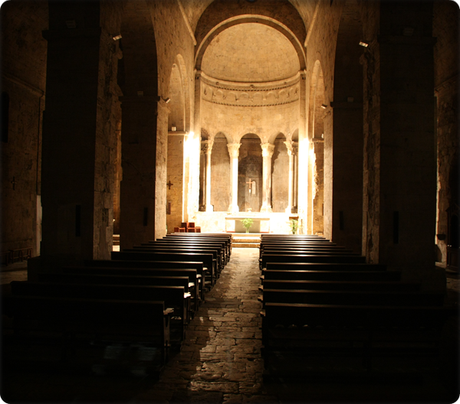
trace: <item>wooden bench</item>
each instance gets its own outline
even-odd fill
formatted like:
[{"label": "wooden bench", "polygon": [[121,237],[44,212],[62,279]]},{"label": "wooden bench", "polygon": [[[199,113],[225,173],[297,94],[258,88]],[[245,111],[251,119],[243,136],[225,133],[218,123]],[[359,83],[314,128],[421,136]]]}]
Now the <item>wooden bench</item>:
[{"label": "wooden bench", "polygon": [[217,252],[218,256],[222,257],[221,258],[222,264],[224,266],[229,262],[230,257],[226,243],[224,241],[196,240],[198,241],[192,240],[179,238],[175,239],[170,237],[171,238],[165,238],[154,241],[150,241],[147,243],[142,243],[141,246],[143,247],[156,246],[175,246],[181,248],[186,248],[190,247],[198,249],[202,247],[211,249]]},{"label": "wooden bench", "polygon": [[262,269],[266,268],[267,262],[304,262],[319,263],[323,262],[332,263],[365,263],[366,259],[364,256],[357,255],[329,254],[322,255],[310,254],[264,254],[260,260],[260,268]]},{"label": "wooden bench", "polygon": [[182,286],[185,293],[190,293],[192,301],[192,307],[195,312],[203,298],[199,295],[202,291],[196,269],[143,268],[91,267],[78,267],[63,267],[62,272],[42,273],[38,273],[38,280],[44,282],[56,282],[67,279],[71,282],[76,283],[80,280],[83,281],[85,277],[89,280],[80,283],[88,283],[91,278],[92,283],[99,284],[110,282],[114,285],[133,285]]},{"label": "wooden bench", "polygon": [[262,273],[262,277],[263,281],[272,279],[275,280],[312,280],[335,281],[372,281],[376,282],[385,281],[401,281],[401,271],[352,271],[346,271],[342,270],[336,271],[312,270],[264,270]]},{"label": "wooden bench", "polygon": [[111,255],[113,261],[119,260],[138,261],[167,261],[186,262],[188,261],[203,262],[203,270],[204,278],[209,280],[208,286],[213,286],[216,280],[215,267],[213,264],[213,258],[212,254],[204,253],[186,252],[170,252],[126,251],[122,251],[118,252],[112,252]]},{"label": "wooden bench", "polygon": [[224,260],[223,251],[217,251],[217,249],[211,247],[185,246],[180,246],[172,244],[150,244],[148,245],[143,245],[135,246],[131,249],[124,249],[123,252],[147,252],[186,253],[191,253],[189,252],[197,253],[212,254],[212,270],[216,277],[218,277],[224,266]]},{"label": "wooden bench", "polygon": [[313,263],[303,262],[267,262],[265,269],[272,270],[319,270],[330,271],[328,270],[337,271],[343,270],[348,271],[352,270],[355,271],[383,271],[387,270],[387,266],[383,264],[354,263],[332,262],[317,262]]},{"label": "wooden bench", "polygon": [[200,241],[204,241],[209,240],[213,241],[215,240],[219,241],[223,241],[227,250],[227,253],[230,258],[232,250],[232,236],[228,234],[218,233],[200,233],[196,234],[192,233],[172,233],[167,235],[162,239],[181,240]]},{"label": "wooden bench", "polygon": [[[99,268],[116,268],[119,270],[118,274],[122,274],[123,270],[128,274],[139,276],[149,276],[153,274],[151,271],[162,271],[159,275],[174,276],[190,276],[190,282],[193,282],[197,287],[200,300],[204,301],[205,297],[205,282],[206,272],[203,263],[198,261],[162,261],[122,260],[88,260],[83,263],[88,268],[93,268],[86,271],[99,271]],[[195,270],[196,275],[193,275],[187,272],[180,274],[181,271]],[[167,270],[175,270],[168,274],[166,272]],[[97,272],[101,273],[105,272]]]},{"label": "wooden bench", "polygon": [[375,291],[379,292],[382,291],[396,291],[414,292],[420,290],[421,284],[416,282],[394,281],[354,281],[300,280],[275,280],[265,279],[259,289],[262,291],[266,289],[277,289],[300,290],[337,290],[360,291]]},{"label": "wooden bench", "polygon": [[319,304],[348,305],[364,305],[373,306],[382,305],[413,306],[441,306],[444,302],[445,294],[438,292],[423,292],[417,291],[413,292],[401,291],[369,291],[347,290],[306,290],[300,289],[296,290],[280,289],[270,289],[264,286],[262,299],[264,305],[270,302],[275,303],[296,303]]},{"label": "wooden bench", "polygon": [[173,241],[195,243],[209,243],[213,244],[217,243],[223,246],[226,252],[226,254],[230,259],[231,253],[232,241],[231,237],[227,236],[215,236],[201,233],[196,235],[192,234],[169,234],[161,239],[157,239],[157,241]]},{"label": "wooden bench", "polygon": [[108,300],[151,301],[163,301],[167,309],[173,309],[171,321],[171,340],[178,344],[183,341],[185,334],[185,330],[190,318],[190,294],[184,292],[183,286],[135,285],[118,285],[70,283],[44,282],[14,281],[10,283],[13,296],[27,296],[83,298]]},{"label": "wooden bench", "polygon": [[[108,274],[110,273],[101,274],[97,273],[99,268],[96,268],[95,273],[87,272],[85,266],[81,272],[81,267],[68,267],[65,272],[59,273],[41,273],[37,276],[39,282],[71,283],[84,284],[115,285],[164,286],[179,286],[184,288],[184,293],[190,293],[192,300],[192,311],[195,312],[198,307],[198,289],[196,286],[196,281],[190,282],[190,277],[186,274],[188,276],[169,276],[165,275],[147,276],[138,276],[125,274]],[[193,272],[195,275],[192,279],[196,279],[196,271],[194,270],[185,270]]]},{"label": "wooden bench", "polygon": [[400,306],[394,305],[384,306],[281,303],[271,303],[267,302],[261,314],[262,318],[263,354],[266,369],[271,375],[299,376],[299,372],[311,370],[316,367],[323,369],[329,365],[333,371],[340,370],[349,374],[352,368],[359,376],[361,371],[370,372],[374,370],[375,361],[378,357],[381,362],[377,365],[386,371],[393,371],[409,362],[409,369],[421,360],[427,361],[429,367],[439,353],[439,346],[442,335],[442,329],[448,318],[457,314],[454,309],[441,306],[422,307],[418,306]]},{"label": "wooden bench", "polygon": [[[131,364],[159,371],[167,361],[170,342],[170,312],[166,310],[162,301],[132,301],[40,296],[15,296],[11,298],[13,310],[12,328],[3,334],[3,359],[14,366],[38,364],[42,370],[46,366],[68,367],[105,365],[125,367]],[[130,353],[129,358],[112,355],[108,355],[109,351],[115,348]]]}]

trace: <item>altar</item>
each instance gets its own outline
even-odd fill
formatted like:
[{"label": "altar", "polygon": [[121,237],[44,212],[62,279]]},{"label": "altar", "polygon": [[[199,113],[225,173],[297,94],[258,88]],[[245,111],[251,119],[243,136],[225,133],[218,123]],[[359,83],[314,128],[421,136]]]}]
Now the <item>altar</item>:
[{"label": "altar", "polygon": [[242,220],[248,218],[252,219],[253,223],[249,229],[249,233],[270,233],[270,217],[261,215],[249,214],[234,214],[232,215],[225,216],[225,231],[228,232],[242,233],[246,233],[246,229],[243,224]]}]

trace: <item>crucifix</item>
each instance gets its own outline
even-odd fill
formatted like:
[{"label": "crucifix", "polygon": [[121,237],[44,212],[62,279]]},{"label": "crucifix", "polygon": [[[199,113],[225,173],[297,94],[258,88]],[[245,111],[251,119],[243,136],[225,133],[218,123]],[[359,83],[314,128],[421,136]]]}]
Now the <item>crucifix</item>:
[{"label": "crucifix", "polygon": [[172,185],[173,185],[170,180],[169,181],[166,185],[168,186],[169,190],[170,190]]},{"label": "crucifix", "polygon": [[249,177],[249,181],[245,183],[248,184],[248,188],[249,194],[256,194],[256,181],[250,178]]},{"label": "crucifix", "polygon": [[15,178],[14,176],[11,182],[13,191],[14,189],[15,191],[15,184],[16,186]]},{"label": "crucifix", "polygon": [[250,195],[252,191],[252,181],[250,178],[248,182],[245,183],[248,184],[248,189]]}]

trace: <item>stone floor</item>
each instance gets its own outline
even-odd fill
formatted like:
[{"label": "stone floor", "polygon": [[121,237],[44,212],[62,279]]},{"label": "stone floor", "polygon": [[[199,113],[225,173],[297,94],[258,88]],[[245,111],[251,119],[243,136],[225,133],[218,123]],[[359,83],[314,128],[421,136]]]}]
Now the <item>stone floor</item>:
[{"label": "stone floor", "polygon": [[[379,402],[456,402],[451,369],[430,375],[422,380],[413,381],[401,380],[375,380],[371,382],[363,380],[328,380],[306,379],[295,382],[280,379],[269,382],[263,379],[263,361],[260,354],[261,342],[261,326],[259,294],[260,274],[257,263],[258,248],[234,248],[232,257],[214,288],[206,296],[206,302],[202,304],[187,330],[186,338],[180,351],[172,356],[158,380],[148,375],[113,375],[88,373],[71,374],[63,372],[22,371],[3,369],[2,375],[1,398],[8,403],[80,403],[250,403],[254,403]],[[25,270],[2,272],[2,285],[14,279],[26,279]],[[449,277],[450,293],[458,295],[458,280],[456,275]]]}]

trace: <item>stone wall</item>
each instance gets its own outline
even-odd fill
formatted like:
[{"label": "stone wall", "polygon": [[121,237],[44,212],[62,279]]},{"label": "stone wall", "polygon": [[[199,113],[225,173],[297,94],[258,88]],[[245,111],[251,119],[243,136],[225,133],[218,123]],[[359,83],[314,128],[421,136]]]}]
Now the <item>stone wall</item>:
[{"label": "stone wall", "polygon": [[7,2],[2,5],[1,21],[2,37],[2,136],[1,149],[2,171],[2,193],[1,198],[2,214],[0,226],[2,230],[1,250],[3,263],[4,259],[3,253],[9,250],[31,248],[33,256],[39,255],[41,235],[41,166],[42,118],[45,102],[47,42],[42,35],[42,31],[48,29],[47,2],[39,1],[23,1],[21,2]]},{"label": "stone wall", "polygon": [[214,211],[222,211],[227,212],[230,205],[230,158],[227,146],[227,140],[223,135],[219,135],[214,138],[214,142],[212,150],[211,161],[211,203],[213,206]]},{"label": "stone wall", "polygon": [[436,233],[437,253],[436,258],[438,262],[446,263],[447,248],[448,218],[447,210],[458,205],[458,183],[456,188],[454,183],[458,182],[458,172],[456,181],[452,167],[458,169],[458,48],[458,5],[453,2],[441,1],[434,3],[435,17],[433,24],[433,35],[437,40],[434,48],[436,64],[435,69],[435,94],[437,98],[437,153],[438,163],[437,194],[438,198],[437,207],[437,224]]},{"label": "stone wall", "polygon": [[167,217],[167,232],[170,233],[174,231],[174,227],[180,227],[182,220],[182,207],[183,200],[182,196],[183,186],[183,166],[182,164],[184,156],[184,135],[178,134],[170,134],[168,137],[168,154],[167,156],[168,162],[167,181],[168,185],[166,190],[167,208],[166,206]]}]

